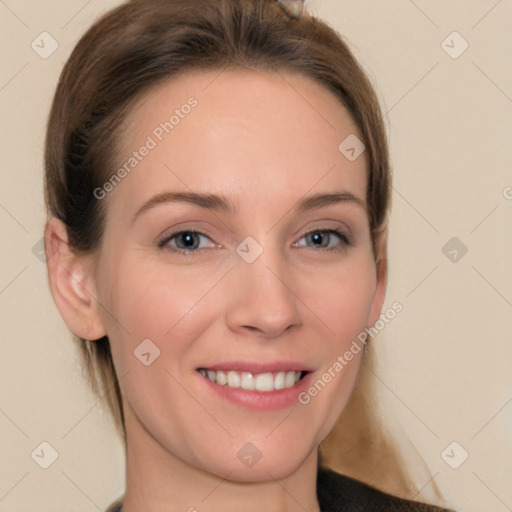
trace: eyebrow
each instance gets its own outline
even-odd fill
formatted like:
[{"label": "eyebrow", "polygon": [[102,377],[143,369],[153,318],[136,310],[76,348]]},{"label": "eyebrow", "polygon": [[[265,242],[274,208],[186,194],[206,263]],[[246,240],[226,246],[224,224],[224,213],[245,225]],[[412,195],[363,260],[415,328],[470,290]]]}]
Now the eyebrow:
[{"label": "eyebrow", "polygon": [[[143,213],[159,205],[171,203],[182,202],[189,203],[202,208],[236,214],[238,210],[237,205],[224,196],[215,194],[192,192],[177,192],[169,191],[154,196],[142,205],[135,214],[132,221],[133,222]],[[297,202],[295,209],[299,213],[332,205],[345,203],[354,204],[366,209],[366,206],[364,201],[350,192],[342,191],[343,192],[325,193],[321,193],[305,197]]]}]

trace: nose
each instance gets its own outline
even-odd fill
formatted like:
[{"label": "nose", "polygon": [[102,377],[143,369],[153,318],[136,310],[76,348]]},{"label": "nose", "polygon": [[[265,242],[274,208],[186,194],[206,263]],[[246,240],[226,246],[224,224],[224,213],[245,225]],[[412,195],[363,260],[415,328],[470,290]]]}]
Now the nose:
[{"label": "nose", "polygon": [[294,289],[298,286],[294,281],[293,275],[283,257],[276,251],[265,250],[253,263],[248,263],[241,258],[236,261],[236,268],[230,274],[230,293],[231,297],[227,313],[227,324],[232,331],[237,333],[252,332],[263,338],[274,338],[291,329],[302,325],[301,313],[299,307],[301,303]]}]

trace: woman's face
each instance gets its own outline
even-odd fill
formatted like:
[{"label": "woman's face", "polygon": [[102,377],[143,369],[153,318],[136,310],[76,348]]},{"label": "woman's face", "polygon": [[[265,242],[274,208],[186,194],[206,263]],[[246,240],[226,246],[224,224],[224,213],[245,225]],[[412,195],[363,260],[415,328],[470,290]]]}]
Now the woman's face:
[{"label": "woman's face", "polygon": [[[103,243],[97,258],[96,288],[123,395],[129,447],[156,447],[174,463],[184,463],[239,482],[281,477],[291,472],[310,456],[332,428],[354,388],[363,353],[353,348],[358,335],[378,319],[384,296],[385,279],[376,272],[366,206],[367,162],[365,153],[354,160],[352,152],[338,149],[341,142],[359,131],[336,97],[316,83],[299,75],[238,70],[187,74],[159,86],[137,104],[125,121],[121,156],[112,172],[126,164],[115,184],[96,192],[108,205]],[[353,346],[351,361],[343,355]],[[298,383],[294,383],[300,372],[308,372]]]}]

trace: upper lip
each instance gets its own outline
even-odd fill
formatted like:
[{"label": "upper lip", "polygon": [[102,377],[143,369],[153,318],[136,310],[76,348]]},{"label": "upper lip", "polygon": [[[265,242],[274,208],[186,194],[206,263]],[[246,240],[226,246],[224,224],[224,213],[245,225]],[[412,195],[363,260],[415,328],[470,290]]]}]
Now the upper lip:
[{"label": "upper lip", "polygon": [[213,364],[206,364],[197,368],[214,371],[227,371],[231,370],[241,372],[246,372],[254,374],[285,372],[289,371],[306,372],[310,372],[314,370],[307,365],[299,362],[289,361],[285,361],[265,363],[263,362],[234,361],[232,362],[228,362]]}]

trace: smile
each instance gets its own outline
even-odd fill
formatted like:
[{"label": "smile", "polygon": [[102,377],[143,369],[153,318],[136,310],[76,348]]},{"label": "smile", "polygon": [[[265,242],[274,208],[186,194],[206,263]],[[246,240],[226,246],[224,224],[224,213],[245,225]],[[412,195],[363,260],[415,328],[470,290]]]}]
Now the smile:
[{"label": "smile", "polygon": [[216,384],[232,388],[240,388],[249,391],[258,391],[269,392],[293,387],[304,377],[307,372],[303,371],[285,371],[260,373],[240,372],[232,370],[227,371],[221,370],[214,371],[201,368],[196,370],[207,379]]}]

